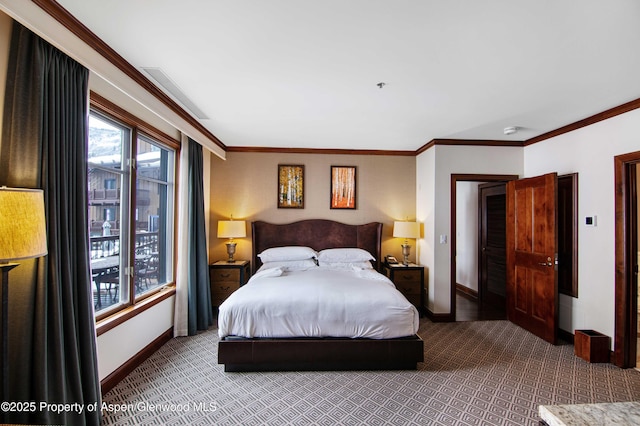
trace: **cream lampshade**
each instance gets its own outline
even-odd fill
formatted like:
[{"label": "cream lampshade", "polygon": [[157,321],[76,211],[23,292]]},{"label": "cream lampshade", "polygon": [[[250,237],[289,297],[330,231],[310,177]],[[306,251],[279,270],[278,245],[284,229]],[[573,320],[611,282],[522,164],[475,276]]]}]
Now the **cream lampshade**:
[{"label": "cream lampshade", "polygon": [[404,257],[403,264],[405,265],[409,265],[410,246],[408,242],[409,238],[420,238],[420,224],[416,222],[400,221],[395,221],[393,231],[393,237],[400,238],[406,238],[402,246],[402,252]]},{"label": "cream lampshade", "polygon": [[0,264],[15,260],[21,260],[43,256],[47,254],[46,228],[43,191],[38,190],[0,187]]},{"label": "cream lampshade", "polygon": [[246,237],[246,222],[241,220],[238,221],[231,220],[227,221],[218,221],[218,227],[217,238],[227,238],[230,240],[226,243],[228,256],[228,262],[231,263],[235,262],[233,256],[236,250],[236,243],[232,240],[235,238],[242,238]]},{"label": "cream lampshade", "polygon": [[2,283],[2,370],[3,374],[2,393],[0,400],[8,400],[8,364],[7,360],[8,350],[8,309],[9,271],[18,266],[18,263],[8,263],[12,261],[21,260],[43,256],[47,254],[46,225],[44,211],[44,198],[42,190],[11,188],[3,186],[0,190],[0,267]]}]

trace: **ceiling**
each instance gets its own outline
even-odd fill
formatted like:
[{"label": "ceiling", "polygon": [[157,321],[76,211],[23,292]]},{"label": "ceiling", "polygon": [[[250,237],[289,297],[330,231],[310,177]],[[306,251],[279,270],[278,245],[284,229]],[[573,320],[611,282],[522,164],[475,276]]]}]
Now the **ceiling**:
[{"label": "ceiling", "polygon": [[[417,150],[434,138],[523,141],[640,97],[640,1],[634,0],[387,0],[87,0],[57,0],[65,8],[148,78],[144,68],[159,68],[206,118],[196,119],[227,146],[301,148],[398,150]],[[506,137],[503,128],[517,125],[519,132]]]}]

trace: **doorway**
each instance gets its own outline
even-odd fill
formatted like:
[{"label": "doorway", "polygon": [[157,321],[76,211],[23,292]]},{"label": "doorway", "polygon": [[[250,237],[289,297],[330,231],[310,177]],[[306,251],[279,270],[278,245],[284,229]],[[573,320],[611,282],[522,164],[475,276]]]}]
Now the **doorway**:
[{"label": "doorway", "polygon": [[640,293],[638,279],[639,255],[638,250],[640,226],[638,212],[640,208],[638,204],[639,200],[638,191],[639,181],[638,164],[640,164],[640,152],[635,152],[614,157],[615,175],[615,324],[614,349],[614,364],[622,368],[638,367],[639,363],[638,354],[640,353],[638,336],[639,324],[639,301]]},{"label": "doorway", "polygon": [[479,264],[479,310],[495,319],[506,319],[506,214],[506,183],[502,182],[479,185]]},{"label": "doorway", "polygon": [[[517,175],[451,174],[451,234],[450,238],[451,250],[451,270],[450,321],[464,321],[506,318],[502,312],[482,303],[483,292],[479,285],[478,275],[481,274],[479,266],[480,260],[478,246],[480,223],[480,204],[478,200],[478,183],[484,183],[488,185],[519,179]],[[467,258],[475,254],[459,253],[458,240],[459,235],[467,241],[474,238],[476,242],[475,263],[475,270],[469,272],[468,268],[461,274],[458,268],[458,254],[460,254],[460,262],[463,269]],[[466,191],[469,186],[468,183],[475,183],[476,189],[474,203],[470,205],[465,204],[458,206],[459,202],[458,191]],[[469,231],[465,231],[468,227],[463,223],[458,224],[458,210],[471,210],[474,218],[476,227]],[[475,286],[463,284],[464,278],[460,276],[471,273],[475,281]],[[460,232],[468,232],[475,233],[475,235],[464,235]]]},{"label": "doorway", "polygon": [[[501,232],[501,226],[490,228],[502,219],[501,206],[504,200],[502,196],[506,181],[519,179],[517,175],[495,175],[451,174],[451,313],[448,321],[464,321],[507,318],[502,311],[507,304],[503,300],[504,293],[500,285],[504,255],[499,241],[487,241],[488,236],[481,236],[486,232]],[[558,248],[559,252],[558,285],[559,293],[574,297],[578,297],[578,255],[577,251],[578,227],[578,177],[577,173],[558,176],[558,196],[557,200],[558,218]],[[475,279],[478,284],[465,286],[463,276],[470,273],[464,261],[469,258],[469,254],[460,252],[458,244],[459,236],[467,241],[460,243],[469,245],[470,237],[474,237],[478,247],[475,255],[478,261],[471,268],[477,268],[477,274],[469,280]],[[460,222],[459,210],[477,210],[475,229]],[[469,187],[477,187],[476,193],[468,198],[476,197],[477,203],[470,205],[464,198],[458,196],[460,191],[470,192]],[[465,229],[471,229],[474,236],[464,235]],[[489,275],[489,282],[485,282],[484,274]],[[493,251],[494,256],[485,256],[489,251]],[[482,248],[492,247],[483,252]],[[640,291],[635,293],[640,299]],[[487,210],[495,210],[488,214]],[[483,219],[483,214],[489,215]]]}]

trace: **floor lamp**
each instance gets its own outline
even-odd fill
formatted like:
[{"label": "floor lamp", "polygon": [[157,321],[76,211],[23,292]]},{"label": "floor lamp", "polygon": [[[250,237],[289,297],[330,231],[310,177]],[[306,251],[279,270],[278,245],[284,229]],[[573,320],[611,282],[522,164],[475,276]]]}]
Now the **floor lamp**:
[{"label": "floor lamp", "polygon": [[11,188],[3,186],[0,190],[0,266],[2,282],[2,367],[3,377],[1,401],[8,401],[8,295],[9,287],[9,272],[20,264],[10,262],[43,256],[47,254],[46,225],[44,211],[44,198],[42,190]]}]

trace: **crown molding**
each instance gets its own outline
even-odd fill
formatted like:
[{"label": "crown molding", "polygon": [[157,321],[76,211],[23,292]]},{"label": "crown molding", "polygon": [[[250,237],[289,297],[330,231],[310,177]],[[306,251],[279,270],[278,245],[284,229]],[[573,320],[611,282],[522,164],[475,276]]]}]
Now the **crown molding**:
[{"label": "crown molding", "polygon": [[454,139],[437,138],[439,139],[433,139],[415,151],[414,155],[418,155],[426,151],[436,145],[444,145],[467,146],[489,146],[512,147],[520,147],[524,146],[524,142],[520,141],[489,140]]},{"label": "crown molding", "polygon": [[640,108],[640,98],[639,98],[596,114],[586,118],[551,131],[525,141],[523,146],[528,146],[557,136],[583,128],[596,123],[631,111]]},{"label": "crown molding", "polygon": [[288,148],[266,147],[249,147],[227,146],[226,151],[229,152],[247,152],[270,153],[274,153],[289,154],[293,153],[304,154],[318,154],[359,155],[375,155],[398,156],[416,156],[415,151],[391,150],[374,150],[352,149],[331,149],[309,148]]},{"label": "crown molding", "polygon": [[501,140],[482,140],[448,139],[434,139],[435,145],[455,145],[478,146],[496,146],[519,147],[523,147],[523,141]]}]

